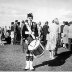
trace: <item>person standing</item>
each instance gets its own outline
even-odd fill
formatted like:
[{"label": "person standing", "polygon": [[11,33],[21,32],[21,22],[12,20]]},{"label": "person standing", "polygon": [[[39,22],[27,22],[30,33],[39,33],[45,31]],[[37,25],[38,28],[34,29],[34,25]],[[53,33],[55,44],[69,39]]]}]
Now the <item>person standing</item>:
[{"label": "person standing", "polygon": [[22,20],[21,25],[21,46],[23,43],[24,33],[23,30],[24,32],[24,27],[25,23],[24,20]]},{"label": "person standing", "polygon": [[0,46],[2,42],[1,40],[2,30],[0,26]]},{"label": "person standing", "polygon": [[4,34],[6,37],[7,27],[8,26],[5,26],[4,30]]},{"label": "person standing", "polygon": [[43,38],[44,46],[45,46],[47,42],[46,37],[49,32],[48,30],[49,26],[48,25],[48,21],[46,21],[45,24],[42,29],[43,33],[41,34],[43,34]]},{"label": "person standing", "polygon": [[17,40],[16,41],[17,37],[17,32],[18,28],[17,30],[18,26],[18,20],[15,20],[14,29],[14,44],[16,44]]},{"label": "person standing", "polygon": [[60,26],[60,32],[59,43],[59,47],[63,47],[63,30],[65,25],[65,21],[64,20]]},{"label": "person standing", "polygon": [[65,22],[65,25],[63,29],[63,47],[67,48],[68,40],[68,36],[69,28],[68,30],[69,25],[68,27],[68,22]]},{"label": "person standing", "polygon": [[[38,35],[37,24],[31,20],[33,20],[33,15],[34,14],[30,13],[28,14],[27,15],[27,19],[29,19],[25,21],[24,30],[25,28],[24,32],[25,36],[24,34],[25,38],[24,36],[25,40],[25,43],[29,46],[30,43],[36,38],[37,38]],[[34,70],[33,66],[33,62],[34,56],[33,55],[33,51],[31,47],[29,47],[27,48],[26,57],[26,65],[24,70],[32,70],[30,71]]]},{"label": "person standing", "polygon": [[17,32],[16,36],[17,34],[16,39],[16,43],[19,43],[20,45],[21,37],[21,32],[20,23],[19,21],[16,27],[16,34]]},{"label": "person standing", "polygon": [[68,30],[69,28],[68,35],[68,41],[69,45],[68,48],[71,52],[72,50],[72,21],[70,21],[69,23],[69,27]]},{"label": "person standing", "polygon": [[59,30],[59,22],[57,18],[55,18],[49,26],[49,33],[50,31],[48,38],[48,40],[46,46],[46,50],[49,50],[51,60],[52,59],[56,58],[54,57],[56,52],[57,52],[56,48],[57,49],[56,47],[57,41]]},{"label": "person standing", "polygon": [[42,40],[42,29],[41,22],[39,22],[37,26],[38,30],[39,39]]},{"label": "person standing", "polygon": [[11,22],[11,43],[13,46],[14,36],[14,22]]}]

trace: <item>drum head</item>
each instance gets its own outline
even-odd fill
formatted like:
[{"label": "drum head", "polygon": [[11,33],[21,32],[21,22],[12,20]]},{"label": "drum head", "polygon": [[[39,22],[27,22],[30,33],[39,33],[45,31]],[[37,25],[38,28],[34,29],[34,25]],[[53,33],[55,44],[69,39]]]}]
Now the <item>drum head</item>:
[{"label": "drum head", "polygon": [[35,50],[38,46],[40,42],[39,40],[33,40],[28,47],[29,50]]}]

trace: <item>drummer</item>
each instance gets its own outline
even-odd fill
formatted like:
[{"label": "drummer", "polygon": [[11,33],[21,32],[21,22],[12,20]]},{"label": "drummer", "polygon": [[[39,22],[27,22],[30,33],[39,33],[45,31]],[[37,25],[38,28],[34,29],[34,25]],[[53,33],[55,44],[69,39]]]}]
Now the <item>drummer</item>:
[{"label": "drummer", "polygon": [[[33,16],[32,13],[28,13],[30,14],[27,14],[27,19],[29,19],[25,21],[25,29],[24,27],[25,31],[24,29],[25,37],[25,42],[29,45],[32,40],[36,39],[36,38],[38,35],[37,24],[32,21],[33,20]],[[33,65],[33,57],[34,59],[33,54],[33,50],[32,50],[28,48],[27,52],[26,53],[26,62],[25,71],[28,70],[29,70],[33,71],[34,69],[32,63]]]}]

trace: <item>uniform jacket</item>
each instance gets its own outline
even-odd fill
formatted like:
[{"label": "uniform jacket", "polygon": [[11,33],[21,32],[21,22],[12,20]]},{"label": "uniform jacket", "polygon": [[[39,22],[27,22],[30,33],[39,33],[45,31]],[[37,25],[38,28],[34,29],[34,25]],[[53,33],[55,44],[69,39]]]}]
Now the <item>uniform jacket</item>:
[{"label": "uniform jacket", "polygon": [[[31,28],[32,32],[34,32],[34,36],[37,37],[38,35],[38,33],[37,24],[32,23]],[[28,30],[26,25],[23,26],[22,35],[24,39],[25,37],[25,40],[28,36],[32,36],[31,35],[27,34],[25,34],[25,31],[29,31]],[[33,24],[34,24],[34,25],[33,26]]]}]

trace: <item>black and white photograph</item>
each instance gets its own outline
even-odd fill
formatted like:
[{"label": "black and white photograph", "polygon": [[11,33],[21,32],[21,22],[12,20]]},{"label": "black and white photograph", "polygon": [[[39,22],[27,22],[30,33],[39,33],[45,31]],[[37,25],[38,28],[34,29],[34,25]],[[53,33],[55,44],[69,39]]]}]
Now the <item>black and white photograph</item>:
[{"label": "black and white photograph", "polygon": [[0,0],[0,71],[28,71],[26,72],[31,71],[72,71],[72,6],[72,0]]}]

